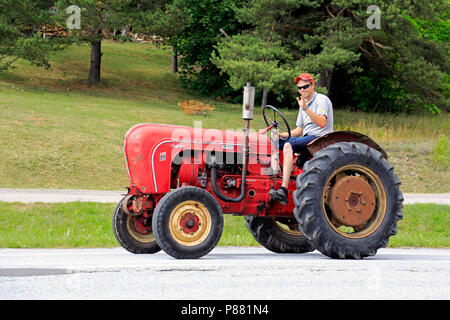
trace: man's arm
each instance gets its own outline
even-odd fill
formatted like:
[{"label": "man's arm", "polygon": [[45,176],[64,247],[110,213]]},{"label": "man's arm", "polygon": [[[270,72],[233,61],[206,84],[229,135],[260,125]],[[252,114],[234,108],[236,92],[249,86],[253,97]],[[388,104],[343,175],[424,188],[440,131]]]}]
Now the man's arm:
[{"label": "man's arm", "polygon": [[[303,134],[303,128],[301,127],[297,127],[293,130],[291,130],[291,136],[294,137],[301,137]],[[282,132],[281,134],[280,132],[280,137],[285,138],[289,137],[287,132]]]},{"label": "man's arm", "polygon": [[317,114],[307,107],[306,108],[302,110],[309,116],[312,121],[320,127],[323,128],[326,126],[327,118],[325,115],[319,115]]},{"label": "man's arm", "polygon": [[321,128],[325,127],[327,120],[327,116],[321,114],[317,114],[310,109],[309,109],[305,100],[302,96],[301,100],[298,96],[297,101],[302,110],[309,116],[311,120]]}]

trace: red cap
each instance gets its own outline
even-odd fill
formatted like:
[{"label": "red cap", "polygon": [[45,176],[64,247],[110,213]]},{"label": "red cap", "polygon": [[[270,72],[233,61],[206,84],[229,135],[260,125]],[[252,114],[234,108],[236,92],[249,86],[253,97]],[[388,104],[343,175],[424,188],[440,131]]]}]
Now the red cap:
[{"label": "red cap", "polygon": [[306,73],[303,73],[299,75],[295,80],[295,84],[297,84],[299,80],[307,81],[312,83],[313,85],[314,83],[314,79],[311,75]]}]

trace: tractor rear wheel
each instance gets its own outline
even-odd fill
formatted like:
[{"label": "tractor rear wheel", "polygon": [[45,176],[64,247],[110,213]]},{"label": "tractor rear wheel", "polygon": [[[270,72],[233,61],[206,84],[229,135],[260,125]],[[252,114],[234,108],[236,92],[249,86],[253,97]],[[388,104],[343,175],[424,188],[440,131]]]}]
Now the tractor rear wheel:
[{"label": "tractor rear wheel", "polygon": [[387,246],[389,237],[397,233],[397,221],[402,219],[402,208],[403,196],[399,189],[400,181],[393,171],[392,165],[376,150],[360,143],[341,142],[329,146],[315,153],[313,158],[305,163],[302,174],[297,177],[297,189],[294,193],[295,210],[294,215],[299,224],[299,228],[317,250],[332,258],[347,258],[358,259],[368,256],[375,255],[378,249]]},{"label": "tractor rear wheel", "polygon": [[244,216],[246,226],[257,242],[269,250],[276,253],[305,253],[313,251],[314,249],[303,234],[298,230],[298,224],[294,219],[282,218],[273,218],[253,216]]},{"label": "tractor rear wheel", "polygon": [[120,245],[127,250],[133,253],[140,254],[150,254],[155,253],[161,250],[156,241],[152,231],[151,218],[146,218],[142,215],[129,215],[124,212],[123,207],[123,201],[129,197],[124,197],[116,206],[113,217],[113,232]]},{"label": "tractor rear wheel", "polygon": [[222,234],[223,226],[223,217],[221,208],[217,200],[208,192],[200,188],[187,186],[176,189],[166,194],[158,203],[155,209],[152,224],[156,240],[160,247],[168,254],[178,259],[195,259],[205,255],[211,251],[217,244]]}]

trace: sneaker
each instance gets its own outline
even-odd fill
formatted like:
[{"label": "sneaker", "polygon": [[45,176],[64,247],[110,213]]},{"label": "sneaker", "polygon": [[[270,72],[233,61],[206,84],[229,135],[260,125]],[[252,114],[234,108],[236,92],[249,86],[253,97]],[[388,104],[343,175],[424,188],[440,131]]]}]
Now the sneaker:
[{"label": "sneaker", "polygon": [[277,190],[273,189],[272,188],[269,192],[269,196],[274,200],[276,200],[280,202],[281,204],[286,205],[288,202],[288,198],[287,193],[281,188]]}]

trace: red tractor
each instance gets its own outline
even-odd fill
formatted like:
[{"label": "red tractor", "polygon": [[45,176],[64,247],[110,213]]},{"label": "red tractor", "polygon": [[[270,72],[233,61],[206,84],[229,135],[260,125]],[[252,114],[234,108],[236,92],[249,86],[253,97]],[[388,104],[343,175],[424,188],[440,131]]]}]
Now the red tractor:
[{"label": "red tractor", "polygon": [[269,189],[281,187],[281,179],[272,169],[273,163],[283,156],[273,145],[273,141],[263,131],[290,132],[289,124],[279,111],[271,106],[264,106],[263,116],[268,128],[258,133],[249,131],[250,121],[253,117],[252,87],[246,86],[244,92],[243,117],[246,124],[243,131],[217,130],[158,124],[138,124],[125,134],[124,153],[130,186],[126,195],[117,205],[113,219],[114,234],[121,246],[134,253],[156,253],[161,249],[175,258],[198,258],[210,252],[218,243],[223,230],[223,214],[243,215],[247,227],[258,243],[269,250],[279,253],[306,253],[316,249],[329,257],[358,259],[375,255],[378,249],[387,246],[389,237],[396,234],[398,220],[402,218],[403,197],[399,188],[400,182],[387,158],[386,152],[370,138],[359,133],[348,131],[334,132],[313,140],[302,153],[295,156],[289,187],[288,203],[284,205],[269,198]]}]

